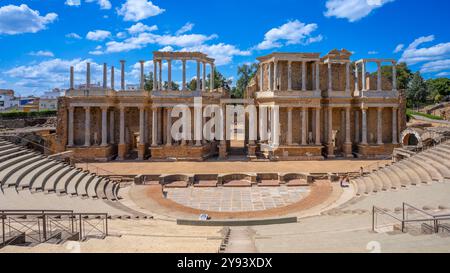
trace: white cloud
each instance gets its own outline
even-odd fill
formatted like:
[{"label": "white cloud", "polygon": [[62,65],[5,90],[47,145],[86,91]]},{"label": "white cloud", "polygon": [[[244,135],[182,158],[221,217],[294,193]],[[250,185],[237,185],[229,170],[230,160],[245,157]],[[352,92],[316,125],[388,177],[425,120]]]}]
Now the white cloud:
[{"label": "white cloud", "polygon": [[193,29],[194,26],[195,25],[189,22],[187,23],[176,32],[176,35],[180,35],[190,31]]},{"label": "white cloud", "polygon": [[386,4],[396,0],[328,0],[326,3],[326,7],[327,9],[324,14],[327,17],[332,17],[343,18],[347,19],[351,22],[357,21],[367,16],[374,10],[381,7]]},{"label": "white cloud", "polygon": [[81,5],[81,1],[79,0],[66,0],[65,5],[72,6],[79,6]]},{"label": "white cloud", "polygon": [[160,52],[173,52],[174,50],[174,48],[170,46],[167,46],[158,50]]},{"label": "white cloud", "polygon": [[126,32],[118,32],[116,35],[117,38],[122,39],[126,37],[127,36]]},{"label": "white cloud", "polygon": [[403,51],[404,47],[404,44],[401,44],[397,45],[397,46],[394,51],[394,53],[398,53],[402,51]]},{"label": "white cloud", "polygon": [[89,3],[93,2],[97,2],[97,3],[100,7],[102,9],[107,10],[111,9],[112,6],[110,1],[108,0],[87,0],[85,1]]},{"label": "white cloud", "polygon": [[204,53],[215,59],[216,65],[225,65],[231,63],[234,56],[247,56],[251,55],[251,51],[243,51],[237,48],[236,46],[222,43],[218,43],[220,44],[208,45],[202,44],[202,45],[191,47],[184,48],[180,51],[189,51],[187,52],[198,51]]},{"label": "white cloud", "polygon": [[41,51],[34,52],[30,52],[29,55],[32,56],[50,57],[54,57],[54,54],[50,51],[45,51],[39,50]]},{"label": "white cloud", "polygon": [[438,77],[446,77],[450,76],[450,72],[442,72],[435,75]]},{"label": "white cloud", "polygon": [[263,50],[275,48],[279,48],[285,45],[307,44],[309,43],[321,41],[324,38],[320,35],[315,37],[311,37],[312,32],[314,32],[318,28],[317,24],[307,24],[303,23],[298,20],[294,20],[296,21],[291,21],[277,28],[274,28],[267,32],[265,35],[264,41],[257,45],[257,49]]},{"label": "white cloud", "polygon": [[424,64],[421,69],[421,73],[430,73],[442,71],[446,70],[450,70],[450,59],[443,59],[445,60],[441,60],[429,62]]},{"label": "white cloud", "polygon": [[369,51],[368,54],[371,55],[376,55],[380,53],[377,51]]},{"label": "white cloud", "polygon": [[403,53],[400,61],[405,62],[410,65],[416,64],[421,62],[425,62],[445,59],[450,56],[450,43],[442,43],[429,47],[417,48],[424,43],[431,42],[435,40],[434,34],[429,36],[424,36],[418,38],[405,49]]},{"label": "white cloud", "polygon": [[96,31],[91,31],[87,33],[86,37],[88,40],[97,41],[102,41],[111,36],[111,32],[103,30],[94,30]]},{"label": "white cloud", "polygon": [[158,28],[156,25],[150,26],[144,24],[140,22],[139,22],[127,29],[130,34],[135,34],[145,32],[150,32],[158,30]]},{"label": "white cloud", "polygon": [[19,6],[11,5],[4,6],[0,8],[0,34],[4,34],[13,35],[24,33],[35,33],[44,29],[46,29],[47,25],[53,22],[57,19],[58,15],[55,13],[49,13],[44,16],[40,16],[39,11],[34,10],[30,9],[27,5],[23,4]]},{"label": "white cloud", "polygon": [[74,33],[70,33],[65,35],[66,38],[77,39],[82,39],[81,36],[77,35],[79,34]]},{"label": "white cloud", "polygon": [[122,4],[121,8],[117,10],[118,15],[123,16],[125,21],[135,21],[135,22],[154,16],[156,16],[166,11],[155,5],[151,1],[143,0],[126,0],[125,4]]}]

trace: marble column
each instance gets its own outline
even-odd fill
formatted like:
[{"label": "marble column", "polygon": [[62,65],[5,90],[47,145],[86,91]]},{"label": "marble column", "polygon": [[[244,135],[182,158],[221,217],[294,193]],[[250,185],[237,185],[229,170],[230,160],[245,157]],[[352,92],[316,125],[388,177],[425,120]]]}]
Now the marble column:
[{"label": "marble column", "polygon": [[186,91],[187,87],[186,76],[186,60],[182,60],[182,91]]},{"label": "marble column", "polygon": [[88,61],[86,64],[86,88],[89,89],[91,85],[91,77],[90,64]]},{"label": "marble column", "polygon": [[292,112],[293,108],[292,107],[288,107],[287,111],[288,117],[288,124],[287,141],[287,145],[292,145]]},{"label": "marble column", "polygon": [[274,83],[273,82],[273,72],[272,67],[273,69],[273,63],[271,63],[273,62],[269,63],[268,68],[269,82],[269,86],[268,91],[272,91],[274,90],[273,87]]},{"label": "marble column", "polygon": [[392,109],[392,144],[397,145],[398,143],[398,108],[394,107]]},{"label": "marble column", "polygon": [[264,90],[263,86],[264,84],[264,64],[262,63],[260,63],[260,80],[259,78],[260,82],[259,84],[260,86],[260,92],[263,92]]},{"label": "marble column", "polygon": [[103,89],[107,89],[107,65],[105,62],[103,65]]},{"label": "marble column", "polygon": [[213,63],[211,63],[211,68],[210,83],[210,92],[212,92],[214,90],[215,86],[215,67]]},{"label": "marble column", "polygon": [[327,153],[329,158],[333,158],[334,156],[334,152],[333,133],[333,108],[329,106],[328,111],[328,142]]},{"label": "marble column", "polygon": [[306,74],[307,72],[306,67],[306,63],[304,60],[302,63],[302,91],[306,91],[307,89],[306,79],[307,80]]},{"label": "marble column", "polygon": [[201,68],[200,61],[197,60],[197,71],[196,86],[197,84],[196,89],[198,91],[202,90],[201,89],[200,86],[201,88],[200,79],[201,75],[200,75],[201,73],[200,72]]},{"label": "marble column", "polygon": [[366,145],[368,144],[367,137],[367,110],[369,109],[363,108],[362,109],[362,138],[361,143],[362,145]]},{"label": "marble column", "polygon": [[111,68],[111,90],[115,90],[115,69],[113,65]]},{"label": "marble column", "polygon": [[349,95],[350,91],[350,63],[346,63],[346,88],[345,90]]},{"label": "marble column", "polygon": [[126,144],[125,139],[125,109],[126,108],[122,107],[120,109],[120,138],[119,143],[120,145],[124,145]]},{"label": "marble column", "polygon": [[154,107],[152,109],[152,147],[154,147],[158,146],[158,108]]},{"label": "marble column", "polygon": [[367,91],[366,78],[366,63],[364,60],[362,63],[362,91]]},{"label": "marble column", "polygon": [[273,74],[274,80],[273,79],[274,85],[274,90],[277,91],[279,90],[278,79],[278,61],[275,61],[274,64],[274,70]]},{"label": "marble column", "polygon": [[315,144],[318,146],[322,145],[321,144],[321,128],[320,123],[321,125],[321,108],[319,107],[315,109]]},{"label": "marble column", "polygon": [[101,146],[108,146],[108,134],[107,121],[108,107],[103,107],[101,108],[102,112],[102,141]]},{"label": "marble column", "polygon": [[288,64],[288,91],[292,91],[292,61],[289,61]]},{"label": "marble column", "polygon": [[[328,63],[328,92],[332,92],[332,65],[331,63]],[[331,95],[331,93],[328,94]]]},{"label": "marble column", "polygon": [[70,68],[70,90],[73,90],[74,88],[74,68],[72,65]]},{"label": "marble column", "polygon": [[158,86],[157,81],[158,83],[157,72],[157,63],[155,59],[153,62],[153,69],[154,67],[153,76],[153,91],[157,91],[158,90]]},{"label": "marble column", "polygon": [[359,64],[356,63],[355,66],[355,91],[359,91]]},{"label": "marble column", "polygon": [[111,112],[110,110],[110,127],[109,125],[110,133],[110,144],[115,144],[115,113],[113,109]]},{"label": "marble column", "polygon": [[202,91],[205,92],[206,90],[206,62],[203,62],[202,75]]},{"label": "marble column", "polygon": [[170,58],[168,61],[167,59],[168,67],[168,88],[166,89],[171,90],[172,90],[172,61]]},{"label": "marble column", "polygon": [[125,60],[122,60],[120,61],[121,65],[121,90],[124,91],[125,89]]},{"label": "marble column", "polygon": [[69,147],[73,147],[74,145],[74,107],[69,107],[68,116],[68,145]]},{"label": "marble column", "polygon": [[308,108],[304,107],[302,109],[302,119],[301,140],[301,144],[306,146],[308,144],[307,141],[307,120]]},{"label": "marble column", "polygon": [[377,62],[377,68],[378,66],[377,75],[377,91],[382,91],[382,75],[381,66],[381,62]]},{"label": "marble column", "polygon": [[354,141],[355,143],[359,143],[360,141],[360,123],[359,119],[360,115],[360,113],[358,110],[354,112],[355,116],[355,134]]},{"label": "marble column", "polygon": [[351,127],[350,125],[351,119],[350,115],[351,111],[350,107],[346,107],[345,110],[345,125],[346,131],[345,135],[346,135],[345,139],[345,143],[348,144],[352,144],[351,139]]},{"label": "marble column", "polygon": [[159,71],[158,75],[159,79],[158,84],[158,90],[163,90],[162,74],[162,67],[163,65],[162,60],[159,60]]},{"label": "marble column", "polygon": [[90,107],[86,107],[84,108],[85,110],[85,145],[86,147],[90,147],[91,146],[90,133],[90,128],[91,130],[90,123]]},{"label": "marble column", "polygon": [[167,107],[166,110],[166,146],[170,147],[171,145],[172,147],[172,136],[171,132],[172,122],[172,116],[171,118],[172,109]]},{"label": "marble column", "polygon": [[139,137],[140,135],[139,141],[140,139],[139,144],[141,145],[145,145],[146,142],[145,137],[145,107],[140,107],[139,110],[140,110],[139,127]]},{"label": "marble column", "polygon": [[377,144],[379,145],[383,145],[382,127],[382,121],[383,123],[382,116],[383,109],[382,107],[378,107],[377,110]]},{"label": "marble column", "polygon": [[145,88],[145,82],[144,69],[144,65],[145,61],[142,60],[138,62],[140,62],[140,90],[144,90]]}]

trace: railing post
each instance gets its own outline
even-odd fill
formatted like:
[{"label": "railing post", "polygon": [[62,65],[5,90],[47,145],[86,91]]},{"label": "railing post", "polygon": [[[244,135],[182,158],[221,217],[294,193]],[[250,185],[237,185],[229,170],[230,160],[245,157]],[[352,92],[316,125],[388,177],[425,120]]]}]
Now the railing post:
[{"label": "railing post", "polygon": [[5,216],[3,213],[1,217],[2,219],[2,234],[3,244],[1,245],[5,246],[6,239],[5,236],[6,236],[5,229]]},{"label": "railing post", "polygon": [[372,217],[372,231],[375,232],[375,206],[373,206]]},{"label": "railing post", "polygon": [[46,218],[44,213],[42,214],[43,226],[43,233],[44,243],[47,239],[47,233],[46,222]]},{"label": "railing post", "polygon": [[82,217],[80,213],[79,215],[79,240],[81,243],[82,239]]},{"label": "railing post", "polygon": [[108,236],[108,216],[106,213],[105,218],[105,228],[106,226],[105,230],[106,229],[105,235]]}]

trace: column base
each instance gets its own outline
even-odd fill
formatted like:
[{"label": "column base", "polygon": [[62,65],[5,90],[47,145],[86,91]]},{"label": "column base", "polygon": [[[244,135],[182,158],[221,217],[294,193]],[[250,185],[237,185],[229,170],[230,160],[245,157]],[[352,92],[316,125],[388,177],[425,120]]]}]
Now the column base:
[{"label": "column base", "polygon": [[327,157],[330,158],[335,158],[334,151],[334,145],[330,144],[328,144],[327,147]]},{"label": "column base", "polygon": [[144,160],[145,158],[146,149],[146,145],[144,144],[138,144],[138,148],[137,146],[138,152],[138,160]]},{"label": "column base", "polygon": [[345,156],[345,157],[350,158],[354,157],[353,156],[352,149],[352,143],[346,143],[343,145],[343,149]]},{"label": "column base", "polygon": [[127,145],[125,144],[119,144],[118,147],[118,159],[120,160],[124,160],[126,159],[127,149]]},{"label": "column base", "polygon": [[221,143],[219,147],[219,159],[226,159],[228,155],[227,152],[227,145],[225,143]]}]

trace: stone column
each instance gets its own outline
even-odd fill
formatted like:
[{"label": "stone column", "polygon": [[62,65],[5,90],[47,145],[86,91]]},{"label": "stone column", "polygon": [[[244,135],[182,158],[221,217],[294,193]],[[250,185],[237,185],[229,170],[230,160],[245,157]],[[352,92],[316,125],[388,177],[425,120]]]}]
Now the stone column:
[{"label": "stone column", "polygon": [[269,86],[268,90],[271,91],[275,90],[273,88],[274,83],[273,82],[273,74],[272,70],[273,64],[271,61],[271,64],[270,62],[268,66],[269,82]]},{"label": "stone column", "polygon": [[292,63],[290,60],[288,63],[288,91],[292,91]]},{"label": "stone column", "polygon": [[86,88],[89,89],[91,85],[91,77],[90,64],[88,61],[86,64]]},{"label": "stone column", "polygon": [[368,144],[367,137],[367,110],[366,108],[362,108],[362,138],[361,143],[362,145],[366,145]]},{"label": "stone column", "polygon": [[393,84],[392,82],[393,90],[396,91],[397,91],[397,73],[396,64],[394,61],[392,65],[393,71],[392,70],[393,80]]},{"label": "stone column", "polygon": [[334,154],[333,135],[333,108],[330,106],[329,105],[328,112],[328,134],[328,150],[327,148],[328,153],[328,157],[334,158]]},{"label": "stone column", "polygon": [[110,132],[110,142],[111,144],[115,144],[115,113],[114,111],[110,111],[110,127],[109,125]]},{"label": "stone column", "polygon": [[202,91],[205,92],[206,90],[206,64],[207,63],[203,62],[203,66],[202,70],[203,68],[202,74],[203,72],[202,79]]},{"label": "stone column", "polygon": [[366,78],[366,63],[364,60],[362,63],[362,91],[367,91]]},{"label": "stone column", "polygon": [[127,150],[125,136],[125,108],[121,106],[120,109],[120,138],[118,148],[118,159],[120,160],[124,160],[126,156]]},{"label": "stone column", "polygon": [[74,107],[69,107],[68,116],[68,145],[69,147],[73,147],[74,145]]},{"label": "stone column", "polygon": [[115,69],[113,65],[111,68],[111,89],[114,90],[115,90]]},{"label": "stone column", "polygon": [[158,108],[154,107],[152,109],[152,147],[154,147],[158,146],[158,112]]},{"label": "stone column", "polygon": [[[202,145],[203,133],[203,127],[202,110],[204,110],[200,107],[195,107],[194,110],[194,132],[195,146],[200,146]],[[224,130],[224,137],[226,137],[226,133]]]},{"label": "stone column", "polygon": [[159,71],[158,75],[159,79],[158,84],[158,88],[159,90],[163,90],[162,74],[162,60],[159,60]]},{"label": "stone column", "polygon": [[356,111],[354,112],[355,116],[355,136],[354,141],[355,143],[359,143],[360,141],[359,134],[360,136],[360,127],[359,118],[360,114],[359,116],[359,111]]},{"label": "stone column", "polygon": [[167,59],[168,67],[168,88],[166,89],[171,90],[172,90],[172,61],[170,58],[168,61]]},{"label": "stone column", "polygon": [[107,89],[107,65],[105,62],[103,65],[103,89]]},{"label": "stone column", "polygon": [[377,62],[377,68],[378,66],[377,75],[377,91],[382,91],[382,79],[381,62]]},{"label": "stone column", "polygon": [[140,112],[139,123],[139,135],[138,154],[138,159],[140,160],[144,160],[145,156],[145,146],[146,142],[145,135],[145,106],[144,108],[143,106],[139,108]]},{"label": "stone column", "polygon": [[74,68],[72,65],[70,68],[70,90],[73,90],[74,88]]},{"label": "stone column", "polygon": [[397,127],[398,119],[398,108],[394,107],[392,109],[392,144],[397,145],[398,143],[398,125]]},{"label": "stone column", "polygon": [[351,132],[351,128],[350,123],[351,118],[350,115],[351,111],[350,107],[346,107],[345,110],[345,137],[344,152],[347,157],[352,157],[352,151]]},{"label": "stone column", "polygon": [[315,74],[316,80],[315,78],[316,82],[316,90],[320,90],[320,65],[318,60],[316,63],[316,67],[315,71],[316,70]]},{"label": "stone column", "polygon": [[355,91],[359,91],[359,65],[357,62],[355,65]]},{"label": "stone column", "polygon": [[277,91],[279,90],[278,85],[278,61],[275,61],[274,64],[274,70],[273,74],[274,80],[273,79],[274,85],[274,90]]},{"label": "stone column", "polygon": [[315,111],[315,144],[318,146],[322,145],[321,144],[321,126],[320,118],[321,112],[321,108],[319,107],[315,109],[316,113]]},{"label": "stone column", "polygon": [[101,146],[108,146],[108,136],[107,119],[108,107],[102,107],[102,142]]},{"label": "stone column", "polygon": [[140,90],[144,90],[145,88],[145,82],[144,69],[144,65],[145,61],[142,60],[138,62],[140,62]]},{"label": "stone column", "polygon": [[200,72],[201,68],[200,70],[200,62],[201,61],[197,60],[197,76],[196,83],[197,87],[196,85],[196,90],[198,91],[202,90],[200,88],[200,76],[201,78]]},{"label": "stone column", "polygon": [[158,86],[157,82],[158,84],[157,71],[157,62],[155,59],[153,62],[154,69],[153,76],[153,91],[157,91],[158,90]]},{"label": "stone column", "polygon": [[166,123],[167,121],[166,128],[166,146],[170,147],[171,145],[172,147],[172,133],[171,135],[172,120],[171,115],[172,109],[168,107],[164,109],[166,109]]},{"label": "stone column", "polygon": [[211,63],[211,68],[210,83],[210,91],[211,93],[214,89],[215,85],[215,68],[213,63]]},{"label": "stone column", "polygon": [[350,63],[346,63],[346,88],[345,90],[349,95],[350,91]]},{"label": "stone column", "polygon": [[90,135],[90,107],[86,107],[84,108],[85,110],[85,145],[86,147],[90,147],[91,146]]},{"label": "stone column", "polygon": [[304,60],[302,63],[302,91],[306,91],[307,90],[306,79],[307,81],[306,72],[306,63]]},{"label": "stone column", "polygon": [[120,61],[121,65],[121,90],[124,91],[125,89],[125,60],[122,60]]},{"label": "stone column", "polygon": [[306,146],[308,144],[307,141],[307,120],[308,108],[303,107],[302,110],[302,127],[301,140],[301,144]]},{"label": "stone column", "polygon": [[[332,92],[332,64],[330,63],[328,63],[328,91],[331,92]],[[328,94],[331,95],[331,93]]]},{"label": "stone column", "polygon": [[382,130],[382,113],[383,109],[382,107],[378,107],[377,112],[377,144],[379,145],[383,145]]},{"label": "stone column", "polygon": [[263,92],[264,90],[263,86],[264,84],[264,64],[262,63],[260,63],[260,84],[259,82],[260,88],[260,92]]},{"label": "stone column", "polygon": [[287,145],[292,145],[292,112],[293,108],[292,107],[288,107],[287,111],[288,117],[288,124],[287,141]]},{"label": "stone column", "polygon": [[182,60],[182,90],[185,91],[186,91],[187,87],[186,76],[186,60]]}]

